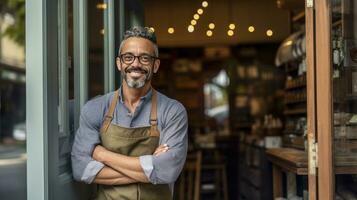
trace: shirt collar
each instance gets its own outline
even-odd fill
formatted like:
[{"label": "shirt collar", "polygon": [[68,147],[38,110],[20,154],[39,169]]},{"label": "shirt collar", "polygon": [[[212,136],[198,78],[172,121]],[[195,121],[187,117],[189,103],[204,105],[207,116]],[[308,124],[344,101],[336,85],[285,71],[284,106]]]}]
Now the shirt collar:
[{"label": "shirt collar", "polygon": [[[152,86],[149,90],[144,96],[140,97],[140,101],[145,101],[149,99],[150,100],[152,96],[152,89],[153,91]],[[122,86],[119,88],[119,92],[121,99],[120,97],[120,102],[124,104],[124,100],[123,96],[124,97],[123,93]]]}]

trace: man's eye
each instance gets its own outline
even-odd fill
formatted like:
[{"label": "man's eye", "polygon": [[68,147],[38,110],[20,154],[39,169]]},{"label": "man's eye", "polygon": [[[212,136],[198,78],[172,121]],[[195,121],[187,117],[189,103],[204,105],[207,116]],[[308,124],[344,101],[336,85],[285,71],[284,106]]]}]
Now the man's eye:
[{"label": "man's eye", "polygon": [[133,56],[131,55],[126,55],[122,58],[125,58],[123,59],[129,61],[133,59]]},{"label": "man's eye", "polygon": [[141,60],[144,61],[149,61],[150,60],[150,56],[144,56],[146,55],[142,56],[141,55]]}]

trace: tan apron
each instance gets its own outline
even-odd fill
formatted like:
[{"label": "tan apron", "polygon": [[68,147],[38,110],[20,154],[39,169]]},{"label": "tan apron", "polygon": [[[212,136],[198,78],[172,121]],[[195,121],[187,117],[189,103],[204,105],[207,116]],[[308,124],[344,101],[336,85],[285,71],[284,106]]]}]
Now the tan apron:
[{"label": "tan apron", "polygon": [[[157,127],[157,93],[153,88],[152,97],[152,101],[150,117],[150,126],[137,128],[126,128],[111,123],[116,105],[119,98],[119,90],[114,93],[112,101],[101,128],[101,141],[103,146],[107,149],[113,152],[119,153],[124,155],[137,157],[143,155],[152,155],[159,144],[159,138],[160,134]],[[99,185],[98,190],[97,200],[168,200],[172,199],[170,190],[168,184],[159,184],[155,185],[150,183],[132,183],[134,184],[120,185],[115,186]]]}]

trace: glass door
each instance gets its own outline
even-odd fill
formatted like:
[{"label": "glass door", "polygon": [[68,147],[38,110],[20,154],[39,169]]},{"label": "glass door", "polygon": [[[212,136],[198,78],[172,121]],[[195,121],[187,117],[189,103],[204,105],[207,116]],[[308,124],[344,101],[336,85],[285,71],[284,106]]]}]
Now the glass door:
[{"label": "glass door", "polygon": [[357,109],[357,2],[354,0],[334,0],[330,2],[331,21],[330,24],[331,61],[332,60],[331,70],[332,86],[332,101],[333,111],[332,115],[333,121],[332,138],[331,138],[333,146],[334,179],[335,199],[357,199]]},{"label": "glass door", "polygon": [[[307,33],[310,32],[310,47],[307,47],[309,62],[308,66],[311,78],[309,91],[311,92],[310,99],[309,133],[309,184],[310,199],[333,200],[350,200],[357,199],[357,79],[357,2],[354,0],[321,0],[317,1],[307,0],[307,16],[310,14],[309,22],[307,18]],[[308,4],[311,8],[309,11]],[[309,45],[308,39],[306,44]]]}]

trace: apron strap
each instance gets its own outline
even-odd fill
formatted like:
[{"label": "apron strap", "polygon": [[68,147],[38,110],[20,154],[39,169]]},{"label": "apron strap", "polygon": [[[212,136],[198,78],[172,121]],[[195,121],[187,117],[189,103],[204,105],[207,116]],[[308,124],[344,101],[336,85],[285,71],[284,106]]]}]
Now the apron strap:
[{"label": "apron strap", "polygon": [[156,90],[152,89],[152,103],[150,115],[150,126],[151,124],[150,136],[152,136],[156,137],[160,136],[160,132],[158,131],[157,124],[158,126],[157,117],[157,94]]},{"label": "apron strap", "polygon": [[110,125],[113,118],[113,116],[118,99],[119,95],[119,90],[115,91],[115,92],[112,98],[112,99],[108,112],[106,113],[104,121],[100,130],[101,133],[105,133],[107,130],[109,126]]}]

